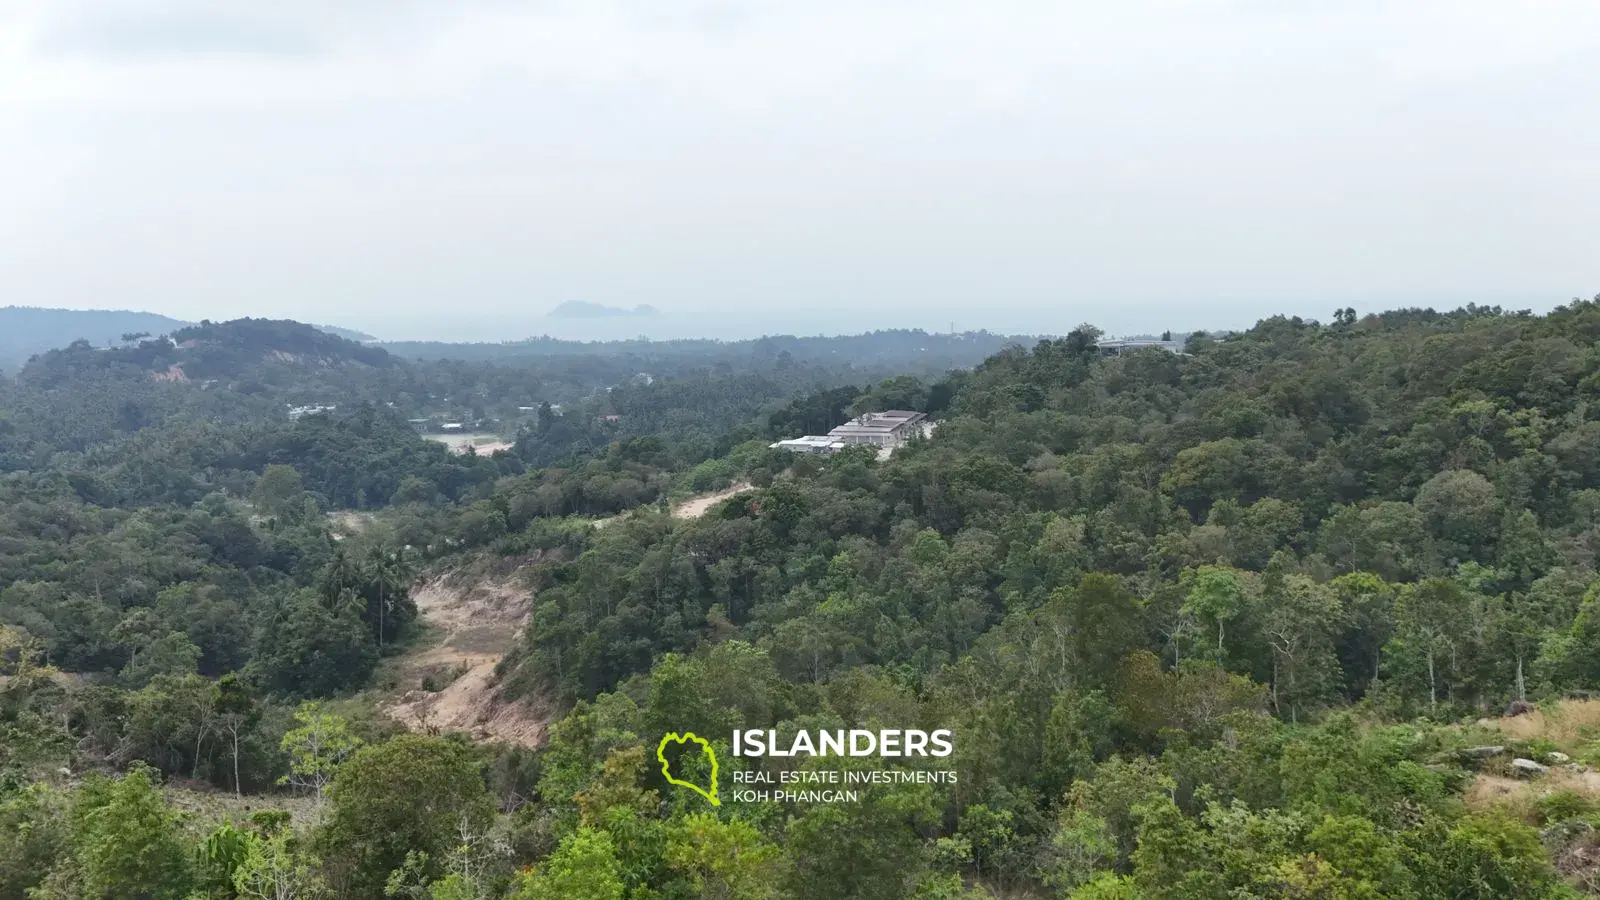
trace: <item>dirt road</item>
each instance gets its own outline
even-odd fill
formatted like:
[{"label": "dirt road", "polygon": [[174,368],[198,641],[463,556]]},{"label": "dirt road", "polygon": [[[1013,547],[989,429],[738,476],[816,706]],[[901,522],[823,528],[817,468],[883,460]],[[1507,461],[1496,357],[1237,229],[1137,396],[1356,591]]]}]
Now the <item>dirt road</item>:
[{"label": "dirt road", "polygon": [[671,513],[674,517],[683,518],[696,518],[703,515],[718,503],[745,491],[751,490],[752,485],[742,482],[724,490],[697,496],[674,506]]}]

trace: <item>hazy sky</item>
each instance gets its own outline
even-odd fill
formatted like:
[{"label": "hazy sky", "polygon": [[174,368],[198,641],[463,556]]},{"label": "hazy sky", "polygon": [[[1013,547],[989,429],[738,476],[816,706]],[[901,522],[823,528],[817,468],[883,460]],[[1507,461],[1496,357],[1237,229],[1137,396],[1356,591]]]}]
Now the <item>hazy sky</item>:
[{"label": "hazy sky", "polygon": [[0,304],[147,309],[186,318],[273,315],[352,325],[386,336],[521,337],[563,299],[655,307],[779,330],[847,330],[894,324],[1057,331],[1087,319],[1114,331],[1246,325],[1261,315],[1476,301],[1539,308],[1600,291],[1600,10],[1595,0],[1291,0],[787,0],[272,0],[0,0]]}]

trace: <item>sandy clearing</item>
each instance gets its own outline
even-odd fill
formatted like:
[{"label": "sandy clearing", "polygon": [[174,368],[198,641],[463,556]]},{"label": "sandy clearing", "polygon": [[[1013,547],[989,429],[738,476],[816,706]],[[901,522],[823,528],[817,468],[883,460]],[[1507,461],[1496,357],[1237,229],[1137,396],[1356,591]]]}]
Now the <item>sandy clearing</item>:
[{"label": "sandy clearing", "polygon": [[514,443],[506,441],[497,435],[480,433],[468,433],[464,434],[425,434],[426,439],[445,444],[453,453],[465,454],[470,446],[479,455],[489,455],[500,450],[511,451],[514,447]]},{"label": "sandy clearing", "polygon": [[718,503],[753,488],[750,484],[741,482],[727,489],[698,496],[685,501],[673,507],[671,514],[675,517],[682,518],[697,518],[703,515]]},{"label": "sandy clearing", "polygon": [[[444,635],[438,644],[409,654],[402,662],[402,682],[410,687],[387,712],[411,730],[430,733],[465,732],[477,740],[506,742],[534,748],[543,744],[549,711],[525,701],[505,699],[495,669],[515,643],[531,612],[532,596],[512,574],[503,578],[464,579],[448,573],[420,585],[413,596],[421,618]],[[437,692],[422,689],[423,680],[431,678],[450,682]]]},{"label": "sandy clearing", "polygon": [[334,541],[341,541],[347,537],[360,534],[367,530],[374,520],[374,516],[370,513],[351,510],[338,510],[327,513],[331,525],[330,534]]}]

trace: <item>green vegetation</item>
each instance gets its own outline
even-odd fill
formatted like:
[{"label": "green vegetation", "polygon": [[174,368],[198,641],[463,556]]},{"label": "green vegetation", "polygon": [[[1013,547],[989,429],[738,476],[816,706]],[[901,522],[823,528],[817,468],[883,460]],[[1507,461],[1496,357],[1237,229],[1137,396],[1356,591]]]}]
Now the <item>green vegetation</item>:
[{"label": "green vegetation", "polygon": [[[652,396],[649,432],[599,431],[546,407],[525,425],[514,453],[457,457],[417,436],[396,384],[529,374],[513,364],[400,362],[272,322],[204,332],[214,384],[154,381],[178,345],[49,353],[4,386],[0,533],[0,897],[857,898],[1561,898],[1596,894],[1597,796],[1586,769],[1600,733],[1575,724],[1530,735],[1475,722],[1530,700],[1554,716],[1558,699],[1600,688],[1600,297],[1540,317],[1481,308],[1335,316],[1331,325],[1279,317],[1227,338],[1191,334],[1185,355],[1151,349],[1103,357],[1090,327],[938,378],[866,377],[790,358],[794,378],[758,365],[614,388],[595,404]],[[477,556],[513,560],[535,593],[531,623],[501,669],[503,691],[556,710],[539,750],[475,745],[463,735],[406,735],[352,695],[414,632],[413,576]],[[951,729],[953,757],[899,759],[903,768],[957,771],[958,782],[871,784],[852,802],[737,802],[726,787],[736,772],[878,768],[879,759],[733,756],[732,730]],[[935,413],[940,429],[881,460],[869,449],[801,458],[766,448],[770,438],[891,405]],[[712,741],[724,774],[721,806],[667,783],[653,757],[662,734],[691,731]],[[162,780],[251,794],[253,815],[179,815]],[[333,390],[333,371],[354,376],[335,413],[281,418],[294,390]],[[698,519],[670,517],[666,497],[748,483]],[[323,513],[343,506],[379,510],[370,527],[335,542]],[[1525,784],[1526,800],[1496,805],[1480,788]],[[310,805],[293,819],[273,812],[293,791]],[[1514,783],[1513,757],[1551,768]],[[634,511],[598,528],[571,518]],[[255,379],[263,392],[234,392],[228,379]],[[45,426],[83,410],[83,421],[58,432]]]}]

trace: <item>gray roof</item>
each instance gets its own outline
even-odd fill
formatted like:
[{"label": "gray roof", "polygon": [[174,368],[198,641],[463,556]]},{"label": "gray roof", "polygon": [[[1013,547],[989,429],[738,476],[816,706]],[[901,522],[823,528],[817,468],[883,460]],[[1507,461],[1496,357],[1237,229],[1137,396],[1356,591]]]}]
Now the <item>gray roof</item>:
[{"label": "gray roof", "polygon": [[1115,340],[1101,340],[1096,342],[1096,346],[1101,349],[1121,349],[1158,348],[1176,351],[1180,349],[1183,345],[1176,341],[1148,339],[1119,339]]}]

